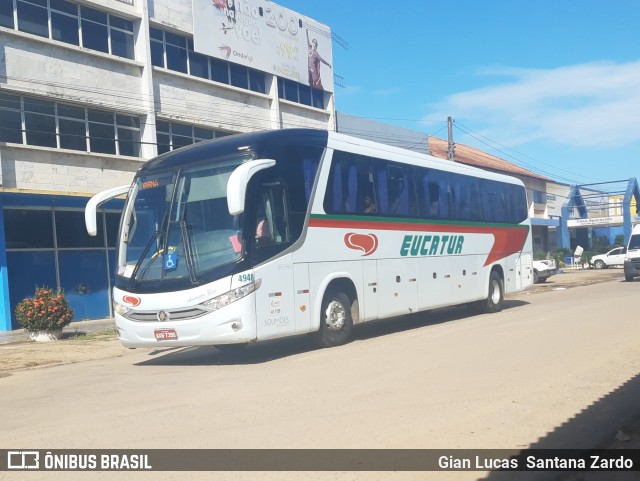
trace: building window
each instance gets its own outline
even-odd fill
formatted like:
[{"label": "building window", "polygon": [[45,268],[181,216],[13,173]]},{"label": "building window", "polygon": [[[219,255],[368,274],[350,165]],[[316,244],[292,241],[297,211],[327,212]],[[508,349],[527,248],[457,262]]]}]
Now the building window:
[{"label": "building window", "polygon": [[47,0],[17,0],[18,28],[21,31],[44,37],[48,37],[48,23]]},{"label": "building window", "polygon": [[5,209],[4,214],[4,224],[7,249],[45,249],[54,247],[54,243],[52,214],[51,210],[37,210]]},{"label": "building window", "polygon": [[0,141],[4,142],[23,143],[22,133],[23,131],[22,125],[21,104],[20,97],[0,93]]},{"label": "building window", "polygon": [[141,140],[140,131],[140,121],[137,117],[106,111],[82,108],[49,101],[0,93],[0,141],[56,148],[140,157]]},{"label": "building window", "polygon": [[109,15],[111,48],[112,54],[118,56],[131,59],[135,59],[134,44],[134,26],[132,21],[118,17],[113,15]]},{"label": "building window", "polygon": [[546,204],[547,202],[547,196],[545,192],[538,191],[533,189],[532,194],[533,198],[533,202],[537,204]]},{"label": "building window", "polygon": [[[15,0],[17,24],[17,29],[21,31],[125,58],[134,59],[134,28],[133,21],[108,13],[64,0]],[[0,26],[15,28],[13,6],[12,0],[1,0],[0,5]]]},{"label": "building window", "polygon": [[141,139],[140,134],[140,123],[139,118],[127,115],[116,114],[116,127],[118,154],[135,157],[140,157],[140,152]]},{"label": "building window", "polygon": [[229,84],[229,67],[228,62],[212,58],[210,59],[211,73],[211,80],[221,83]]},{"label": "building window", "polygon": [[57,147],[56,131],[55,108],[54,103],[35,99],[30,99],[26,98],[23,100],[24,110],[25,128],[27,140],[27,144],[49,147]]},{"label": "building window", "polygon": [[58,104],[57,108],[60,148],[75,150],[88,151],[87,140],[86,122],[85,115],[85,109]]},{"label": "building window", "polygon": [[[84,228],[84,212],[79,208],[27,208],[13,207],[4,209],[4,226],[7,245],[7,267],[10,289],[11,313],[23,298],[33,296],[34,285],[63,289],[74,310],[74,320],[102,318],[110,315],[109,304],[109,291],[114,279],[115,246],[120,216],[120,212],[110,211],[99,212],[97,216],[97,236],[89,236]],[[19,327],[13,318],[12,327]]]},{"label": "building window", "polygon": [[278,77],[278,92],[279,98],[309,106],[322,109],[326,109],[324,91],[313,88],[307,85],[295,82],[291,80]]},{"label": "building window", "polygon": [[230,65],[231,85],[241,88],[245,89],[249,89],[248,74],[248,68],[238,64],[232,63]]},{"label": "building window", "polygon": [[51,36],[54,40],[58,40],[69,44],[79,45],[79,26],[78,7],[74,4],[70,3],[65,0],[50,0],[51,14]]},{"label": "building window", "polygon": [[188,73],[187,62],[188,64],[186,41],[185,37],[167,32],[165,32],[165,43],[167,68],[176,71],[183,73]]},{"label": "building window", "polygon": [[0,3],[0,26],[9,28],[14,29],[13,3],[10,1],[4,1]]},{"label": "building window", "polygon": [[114,114],[109,112],[89,110],[88,116],[90,151],[108,154],[116,154],[114,119]]},{"label": "building window", "polygon": [[207,56],[194,51],[194,46],[191,38],[154,28],[150,28],[151,53],[152,65],[225,84],[260,93],[266,93],[265,73],[234,63]]},{"label": "building window", "polygon": [[210,129],[172,122],[157,120],[156,128],[157,138],[157,146],[158,154],[160,154],[202,141],[231,135],[231,133],[218,130]]}]

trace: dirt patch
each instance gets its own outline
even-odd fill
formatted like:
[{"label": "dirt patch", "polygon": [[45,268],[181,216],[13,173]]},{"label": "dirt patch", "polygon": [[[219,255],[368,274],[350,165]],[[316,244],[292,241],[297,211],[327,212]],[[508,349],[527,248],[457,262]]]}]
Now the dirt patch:
[{"label": "dirt patch", "polygon": [[23,341],[0,345],[0,377],[9,376],[13,371],[38,368],[120,356],[129,351],[118,341],[115,329],[107,329],[96,333],[83,334],[71,333],[65,334],[60,340],[48,342],[37,342]]},{"label": "dirt patch", "polygon": [[604,282],[613,281],[624,281],[624,271],[620,268],[612,268],[610,269],[569,269],[563,270],[559,273],[552,276],[545,282],[536,284],[524,292],[525,295],[553,290],[561,290]]}]

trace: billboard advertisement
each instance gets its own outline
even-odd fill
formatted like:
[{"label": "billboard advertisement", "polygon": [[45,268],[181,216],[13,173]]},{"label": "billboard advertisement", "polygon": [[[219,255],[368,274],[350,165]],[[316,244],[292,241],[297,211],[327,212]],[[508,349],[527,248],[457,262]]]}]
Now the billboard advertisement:
[{"label": "billboard advertisement", "polygon": [[193,0],[193,12],[194,50],[206,55],[242,65],[330,92],[334,91],[331,33],[329,27],[267,0]]}]

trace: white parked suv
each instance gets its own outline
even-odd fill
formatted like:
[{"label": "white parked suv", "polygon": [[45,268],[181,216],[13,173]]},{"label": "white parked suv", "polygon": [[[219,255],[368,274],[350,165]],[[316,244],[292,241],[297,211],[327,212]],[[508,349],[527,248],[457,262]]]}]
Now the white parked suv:
[{"label": "white parked suv", "polygon": [[632,233],[627,246],[627,250],[624,262],[624,273],[626,281],[633,281],[635,276],[636,277],[640,276],[640,224],[638,224],[633,227]]},{"label": "white parked suv", "polygon": [[602,269],[610,267],[618,266],[622,267],[624,264],[626,249],[625,247],[617,247],[604,254],[595,255],[589,260],[590,265],[598,269]]},{"label": "white parked suv", "polygon": [[555,260],[553,259],[548,259],[544,260],[533,260],[534,278],[534,283],[540,283],[544,282],[551,276],[557,273],[558,271]]}]

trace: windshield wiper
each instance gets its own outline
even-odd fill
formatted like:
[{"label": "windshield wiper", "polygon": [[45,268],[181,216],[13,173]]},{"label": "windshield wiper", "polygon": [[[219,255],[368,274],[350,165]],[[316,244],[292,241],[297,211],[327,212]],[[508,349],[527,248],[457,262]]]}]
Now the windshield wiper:
[{"label": "windshield wiper", "polygon": [[[132,272],[128,287],[130,289],[132,289],[134,285],[136,280],[137,274],[151,247],[160,235],[161,231],[156,229],[141,254]],[[155,259],[152,257],[142,273],[143,276],[146,271]]]},{"label": "windshield wiper", "polygon": [[184,251],[187,263],[187,269],[189,274],[190,280],[192,284],[197,284],[198,280],[196,273],[193,249],[192,247],[191,238],[189,235],[189,229],[186,221],[182,220],[179,223],[182,235],[184,247]]}]

